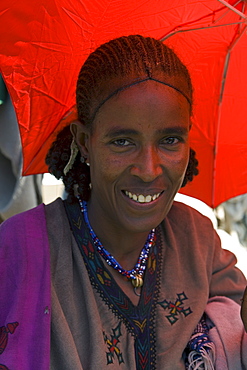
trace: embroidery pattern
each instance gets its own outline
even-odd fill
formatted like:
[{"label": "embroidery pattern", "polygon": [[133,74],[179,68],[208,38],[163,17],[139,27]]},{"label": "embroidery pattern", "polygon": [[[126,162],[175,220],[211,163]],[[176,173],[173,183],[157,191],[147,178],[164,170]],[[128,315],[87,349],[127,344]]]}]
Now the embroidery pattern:
[{"label": "embroidery pattern", "polygon": [[[5,326],[0,327],[0,355],[3,353],[7,345],[8,341],[8,335],[9,333],[12,334],[14,333],[16,328],[19,324],[18,322],[12,322],[14,323],[9,323]],[[1,366],[3,366],[2,364]]]},{"label": "embroidery pattern", "polygon": [[121,322],[119,322],[118,326],[114,329],[112,329],[113,335],[111,335],[111,339],[108,339],[107,335],[103,331],[104,340],[108,347],[109,352],[106,353],[107,361],[107,365],[110,364],[112,364],[114,359],[114,355],[116,355],[118,360],[118,362],[119,364],[124,363],[123,357],[119,347],[118,344],[119,342],[120,344],[119,337],[122,335],[121,330]]},{"label": "embroidery pattern", "polygon": [[[126,327],[129,333],[134,337],[135,341],[136,370],[152,370],[156,369],[156,346],[155,323],[155,309],[157,304],[160,287],[160,280],[162,261],[160,229],[157,229],[155,242],[150,252],[149,259],[147,265],[142,292],[138,306],[133,305],[130,299],[124,294],[115,281],[110,272],[104,265],[101,259],[92,244],[90,235],[84,223],[83,217],[80,211],[79,204],[70,205],[65,201],[65,207],[76,240],[81,253],[90,278],[91,283],[105,303],[114,314]],[[107,361],[113,358],[108,355]],[[115,347],[111,347],[112,352]]]},{"label": "embroidery pattern", "polygon": [[157,302],[166,310],[170,310],[170,314],[166,316],[166,317],[172,326],[179,318],[179,315],[183,314],[185,317],[192,313],[193,312],[190,307],[186,308],[183,306],[184,302],[184,301],[188,299],[184,292],[177,294],[177,298],[174,303],[171,301],[167,301],[166,299],[161,302]]},{"label": "embroidery pattern", "polygon": [[[3,353],[7,346],[8,342],[8,334],[12,334],[14,333],[16,328],[19,324],[18,322],[12,322],[14,323],[9,323],[5,326],[0,327],[0,355]],[[0,364],[0,370],[8,370],[7,366]]]}]

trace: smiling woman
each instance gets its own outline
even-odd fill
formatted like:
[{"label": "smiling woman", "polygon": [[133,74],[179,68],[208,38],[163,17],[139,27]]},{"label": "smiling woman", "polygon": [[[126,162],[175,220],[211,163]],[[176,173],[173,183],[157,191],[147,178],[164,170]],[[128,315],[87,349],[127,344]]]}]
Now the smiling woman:
[{"label": "smiling woman", "polygon": [[[16,261],[19,273],[23,268],[19,266],[28,250],[36,264],[42,260],[36,270],[35,280],[46,279],[45,284],[35,290],[42,295],[46,316],[52,308],[51,324],[39,316],[40,320],[17,314],[19,305],[26,299],[25,280],[3,278],[7,279],[6,297],[11,288],[22,293],[18,300],[5,298],[0,314],[11,311],[12,320],[24,320],[14,332],[25,359],[25,370],[33,369],[39,363],[41,369],[77,370],[108,369],[111,365],[116,369],[174,370],[185,369],[228,369],[242,369],[242,364],[246,363],[246,351],[239,350],[246,340],[239,314],[240,302],[246,283],[244,276],[235,266],[236,260],[233,254],[223,249],[210,221],[188,206],[174,201],[175,193],[197,174],[197,161],[189,143],[193,99],[191,81],[188,71],[172,50],[157,40],[136,35],[113,40],[95,50],[81,68],[76,89],[78,120],[73,122],[58,135],[47,156],[50,173],[63,180],[68,196],[65,201],[59,200],[23,214],[3,225],[1,237],[11,257],[17,243],[22,251]],[[10,237],[12,228],[23,223],[29,236],[32,223],[43,245],[42,259],[32,253],[32,243],[26,238]],[[234,315],[234,349],[221,353],[223,346],[231,347],[228,341],[229,325],[224,325],[223,319],[229,323]],[[33,334],[33,327],[41,324],[34,351],[22,328]],[[15,357],[4,357],[8,368],[16,368]],[[28,295],[29,311],[36,310],[37,296],[32,300]]]},{"label": "smiling woman", "polygon": [[[101,229],[108,235],[112,235],[112,242],[107,237],[108,250],[115,255],[124,252],[127,248],[133,251],[136,247],[136,236],[140,240],[143,233],[143,245],[147,234],[152,228],[157,227],[167,214],[172,204],[173,199],[182,184],[189,159],[189,146],[188,137],[190,126],[190,106],[185,98],[169,87],[152,80],[130,86],[130,87],[113,96],[102,105],[94,119],[94,127],[92,135],[87,126],[77,123],[72,123],[72,128],[82,156],[90,163],[91,195],[88,206],[92,225],[100,239],[104,238]],[[156,199],[146,202],[146,197],[151,200],[156,194]],[[132,198],[125,196],[129,193],[133,194]],[[119,240],[117,249],[115,240]]]}]

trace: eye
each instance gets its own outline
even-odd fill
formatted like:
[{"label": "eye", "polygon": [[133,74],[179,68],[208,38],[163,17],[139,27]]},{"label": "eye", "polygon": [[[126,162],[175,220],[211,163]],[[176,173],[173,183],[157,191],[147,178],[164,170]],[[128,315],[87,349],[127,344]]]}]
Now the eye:
[{"label": "eye", "polygon": [[121,147],[125,147],[131,145],[131,142],[129,140],[122,138],[115,140],[112,142],[115,146]]},{"label": "eye", "polygon": [[180,139],[177,137],[168,137],[164,139],[163,139],[162,143],[170,145],[175,145],[179,143],[180,141],[181,143],[181,139]]}]

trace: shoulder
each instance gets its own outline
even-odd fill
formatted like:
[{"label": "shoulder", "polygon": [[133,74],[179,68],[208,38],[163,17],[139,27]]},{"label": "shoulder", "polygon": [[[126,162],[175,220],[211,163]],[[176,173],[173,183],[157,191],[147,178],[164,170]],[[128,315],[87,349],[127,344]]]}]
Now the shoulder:
[{"label": "shoulder", "polygon": [[40,205],[34,208],[24,212],[15,215],[4,221],[0,226],[1,243],[5,237],[12,239],[12,238],[16,239],[24,237],[26,232],[31,228],[39,230],[40,227],[45,226],[45,215],[44,204],[40,204]]},{"label": "shoulder", "polygon": [[47,230],[50,247],[51,255],[53,260],[53,255],[59,254],[59,249],[65,247],[70,246],[73,238],[73,234],[71,231],[69,220],[65,208],[64,202],[60,197],[53,202],[45,206],[45,210]]},{"label": "shoulder", "polygon": [[175,238],[183,241],[184,244],[186,242],[195,244],[199,243],[208,244],[212,243],[219,242],[219,238],[215,230],[212,222],[209,217],[205,216],[195,209],[183,203],[178,202],[174,201],[173,205],[170,210],[167,216],[164,220],[162,225],[164,229],[166,234],[169,233],[173,234]]},{"label": "shoulder", "polygon": [[64,203],[62,199],[61,198],[57,198],[52,202],[46,205],[45,206],[45,213],[47,214],[55,212],[64,213]]},{"label": "shoulder", "polygon": [[32,229],[36,228],[37,233],[39,229],[43,229],[46,227],[47,219],[49,216],[56,220],[59,216],[63,217],[65,213],[64,208],[63,202],[61,198],[58,198],[54,201],[46,205],[43,203],[36,207],[21,213],[15,215],[4,221],[0,226],[0,235],[2,236],[6,234],[11,234],[16,238],[23,234],[23,230]]},{"label": "shoulder", "polygon": [[48,229],[51,233],[53,230],[56,234],[58,229],[60,230],[60,234],[62,234],[69,225],[68,218],[65,210],[64,203],[64,202],[61,198],[57,198],[56,200],[51,203],[47,204],[45,207],[45,213],[46,221]]},{"label": "shoulder", "polygon": [[206,225],[211,228],[213,228],[213,224],[210,218],[204,215],[192,207],[189,206],[181,202],[175,201],[174,202],[167,216],[167,219],[171,222],[186,221],[186,224],[192,225],[189,222],[195,223],[194,222]]},{"label": "shoulder", "polygon": [[35,266],[39,269],[42,264],[48,262],[49,248],[46,225],[45,210],[44,203],[34,208],[14,216],[8,219],[1,224],[0,231],[0,262],[4,261],[5,270],[12,271],[11,273],[16,277],[24,276],[25,271],[28,271]]}]

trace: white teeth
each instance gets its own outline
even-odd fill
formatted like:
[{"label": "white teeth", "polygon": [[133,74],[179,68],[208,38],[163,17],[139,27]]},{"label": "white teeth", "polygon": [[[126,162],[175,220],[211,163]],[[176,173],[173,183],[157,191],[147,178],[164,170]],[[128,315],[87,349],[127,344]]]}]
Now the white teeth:
[{"label": "white teeth", "polygon": [[141,194],[140,195],[134,194],[130,193],[132,192],[125,191],[125,194],[131,199],[132,199],[137,202],[142,203],[149,203],[157,199],[161,193],[158,193],[153,195],[149,195],[145,196]]},{"label": "white teeth", "polygon": [[138,202],[143,203],[145,202],[145,197],[143,195],[139,195],[138,198]]},{"label": "white teeth", "polygon": [[136,194],[133,194],[132,199],[136,201],[138,200],[138,198]]}]

